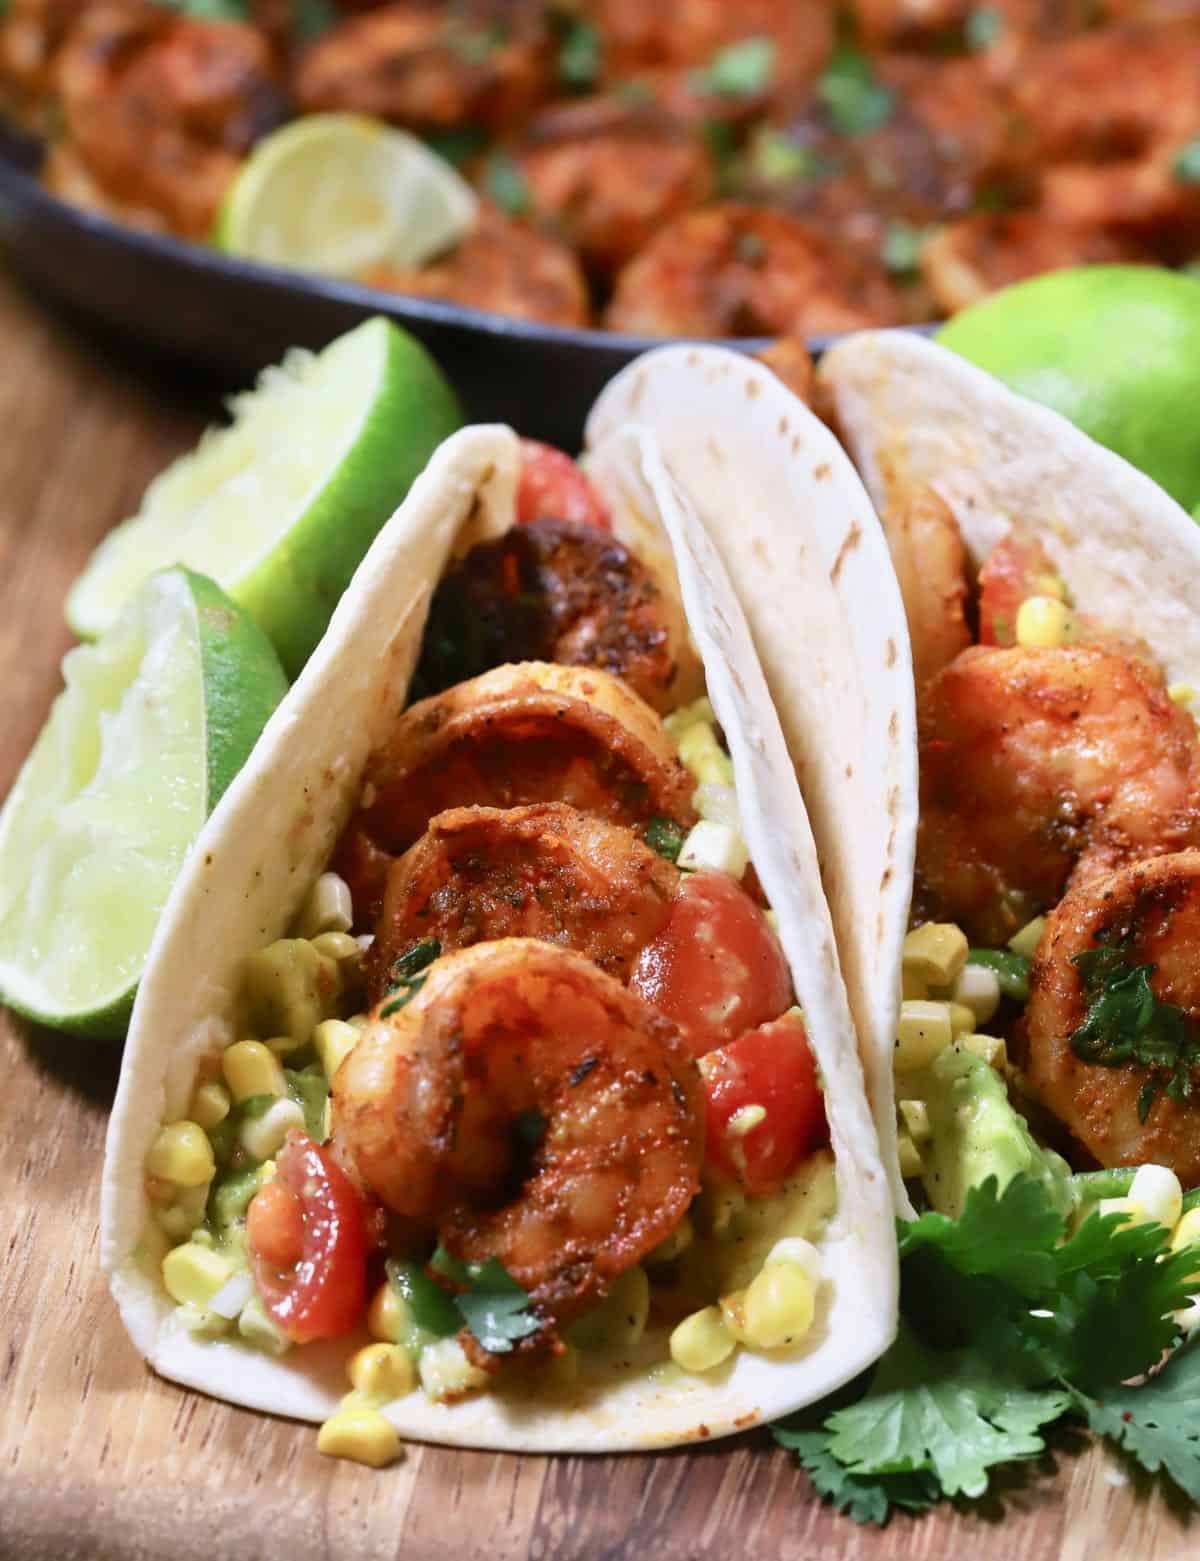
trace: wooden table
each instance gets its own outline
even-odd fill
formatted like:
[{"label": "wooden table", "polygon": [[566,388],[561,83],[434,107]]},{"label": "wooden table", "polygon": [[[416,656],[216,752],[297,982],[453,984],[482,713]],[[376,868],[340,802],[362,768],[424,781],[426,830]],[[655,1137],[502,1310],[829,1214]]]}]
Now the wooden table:
[{"label": "wooden table", "polygon": [[[816,1503],[806,1478],[762,1436],[684,1453],[607,1459],[538,1459],[411,1446],[403,1464],[379,1474],[320,1458],[312,1429],[253,1415],[160,1382],[144,1367],[123,1332],[97,1266],[96,1233],[103,1136],[120,1050],[88,1046],[25,1026],[0,1011],[0,1561],[151,1561],[304,1561],[401,1556],[416,1561],[621,1561],[688,1561],[939,1558],[1180,1558],[1200,1550],[1200,1524],[1188,1525],[1158,1493],[1137,1501],[1123,1475],[1097,1454],[1051,1462],[1014,1488],[1006,1508],[895,1521],[884,1531],[859,1528]],[[59,686],[58,662],[71,641],[60,611],[65,590],[106,528],[132,510],[149,476],[194,438],[216,399],[186,379],[141,376],[52,318],[0,275],[0,797],[7,792]]]}]

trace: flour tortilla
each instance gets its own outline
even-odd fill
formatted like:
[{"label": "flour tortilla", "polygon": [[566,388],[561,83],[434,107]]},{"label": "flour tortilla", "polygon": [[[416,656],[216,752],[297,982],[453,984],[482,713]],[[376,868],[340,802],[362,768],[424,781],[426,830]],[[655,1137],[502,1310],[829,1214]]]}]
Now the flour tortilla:
[{"label": "flour tortilla", "polygon": [[912,1214],[898,1166],[892,1064],[900,999],[900,959],[911,893],[917,814],[916,729],[911,653],[902,602],[876,512],[853,466],[827,427],[763,365],[724,349],[674,346],[648,353],[620,374],[603,392],[587,421],[586,444],[592,451],[625,424],[638,423],[655,441],[677,490],[687,495],[742,603],[807,806],[860,1045],[875,1125],[898,1212]]},{"label": "flour tortilla", "polygon": [[1200,529],[1188,514],[1146,475],[1089,438],[1060,415],[1010,391],[1003,383],[933,342],[902,332],[868,332],[846,339],[825,355],[818,377],[850,451],[880,510],[912,483],[930,484],[945,499],[958,521],[969,555],[979,565],[1014,525],[1037,536],[1081,609],[1107,626],[1148,644],[1171,682],[1200,683]]},{"label": "flour tortilla", "polygon": [[[442,446],[363,562],[316,652],[205,827],[159,923],[135,1007],[106,1150],[100,1251],[127,1329],[140,1351],[162,1375],[230,1401],[303,1419],[323,1420],[338,1407],[351,1341],[298,1348],[278,1360],[238,1344],[189,1336],[160,1283],[141,1167],[160,1122],[185,1114],[199,1057],[234,1040],[231,1021],[243,957],[283,934],[356,804],[365,762],[403,706],[433,587],[462,537],[501,533],[512,522],[520,446],[508,428],[465,429]],[[814,1329],[795,1353],[758,1356],[742,1350],[730,1365],[702,1378],[626,1373],[551,1402],[488,1393],[447,1406],[414,1392],[385,1410],[403,1436],[457,1445],[548,1452],[655,1448],[736,1431],[808,1404],[856,1376],[883,1352],[895,1334],[897,1267],[888,1185],[866,1103],[853,1028],[803,802],[738,600],[694,511],[694,494],[677,484],[648,435],[618,429],[597,456],[597,474],[617,510],[660,515],[670,541],[691,628],[706,667],[712,701],[730,743],[748,846],[773,906],[824,1081],[836,1163],[838,1211],[819,1241],[825,1278]]]}]

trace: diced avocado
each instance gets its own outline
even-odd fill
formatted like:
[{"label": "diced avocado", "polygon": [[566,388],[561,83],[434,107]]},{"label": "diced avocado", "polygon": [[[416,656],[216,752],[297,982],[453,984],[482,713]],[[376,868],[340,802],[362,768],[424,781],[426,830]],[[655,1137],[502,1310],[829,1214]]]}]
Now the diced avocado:
[{"label": "diced avocado", "polygon": [[319,1062],[300,1070],[285,1068],[284,1073],[289,1095],[304,1111],[306,1133],[318,1142],[323,1142],[325,1137],[324,1123],[326,1103],[329,1097],[329,1086],[324,1069]]},{"label": "diced avocado", "polygon": [[249,1203],[262,1184],[262,1167],[256,1167],[247,1170],[235,1171],[221,1177],[214,1183],[209,1199],[209,1221],[218,1233],[222,1234],[245,1216]]},{"label": "diced avocado", "polygon": [[597,1307],[580,1318],[569,1330],[569,1341],[582,1351],[617,1355],[634,1348],[644,1332],[649,1313],[650,1287],[645,1271],[638,1265],[627,1270],[617,1278],[607,1296]]},{"label": "diced avocado", "polygon": [[281,939],[250,955],[244,963],[243,988],[249,1030],[254,1035],[271,1037],[278,1041],[289,1037],[296,1047],[307,1044],[317,1024],[335,1014],[341,983],[337,962],[320,953],[305,939]]},{"label": "diced avocado", "polygon": [[1036,1143],[1024,1119],[1012,1105],[1001,1076],[981,1058],[957,1043],[943,1050],[928,1067],[904,1076],[900,1091],[905,1098],[925,1101],[932,1135],[922,1147],[923,1185],[933,1208],[956,1218],[962,1211],[968,1189],[995,1175],[1001,1190],[1020,1172],[1041,1181],[1057,1210],[1065,1216],[1074,1206],[1069,1167],[1062,1157]]}]

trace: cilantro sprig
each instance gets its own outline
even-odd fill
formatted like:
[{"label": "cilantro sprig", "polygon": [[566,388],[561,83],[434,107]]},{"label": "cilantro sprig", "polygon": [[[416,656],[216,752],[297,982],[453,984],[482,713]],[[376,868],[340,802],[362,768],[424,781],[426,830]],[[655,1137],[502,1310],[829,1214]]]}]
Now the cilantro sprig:
[{"label": "cilantro sprig", "polygon": [[[884,1523],[893,1509],[920,1511],[942,1498],[983,1496],[996,1469],[1034,1459],[1044,1450],[1046,1430],[1066,1417],[1116,1441],[1151,1474],[1164,1470],[1196,1501],[1200,1495],[1200,1339],[1177,1348],[1181,1333],[1173,1314],[1185,1306],[1196,1284],[1197,1252],[1169,1250],[1169,1233],[1154,1224],[1125,1224],[1120,1216],[1091,1213],[1071,1235],[1042,1183],[1020,1174],[1001,1190],[994,1176],[970,1191],[958,1219],[932,1212],[899,1226],[902,1330],[856,1400],[774,1427],[778,1442],[793,1451],[821,1494],[859,1522]],[[1161,1372],[1154,1370],[1170,1349],[1176,1349]]]},{"label": "cilantro sprig", "polygon": [[428,966],[441,955],[441,942],[436,939],[426,939],[417,943],[394,961],[391,970],[391,981],[388,1000],[380,1010],[380,1018],[386,1018],[405,1007],[422,988],[427,978]]},{"label": "cilantro sprig", "polygon": [[[417,1328],[434,1337],[447,1337],[465,1325],[484,1349],[496,1355],[510,1352],[516,1343],[538,1331],[543,1324],[530,1310],[530,1295],[493,1255],[481,1264],[466,1264],[439,1246],[427,1266],[390,1260],[386,1266],[389,1279],[407,1303]],[[455,1288],[447,1289],[435,1275]]]},{"label": "cilantro sprig", "polygon": [[1082,1061],[1117,1068],[1131,1062],[1149,1070],[1136,1102],[1139,1121],[1145,1122],[1161,1092],[1179,1103],[1190,1099],[1193,1088],[1193,1070],[1200,1066],[1200,1032],[1181,1007],[1158,1000],[1148,982],[1155,966],[1134,964],[1119,944],[1105,944],[1072,957],[1090,1007],[1084,1022],[1069,1036],[1072,1049]]}]

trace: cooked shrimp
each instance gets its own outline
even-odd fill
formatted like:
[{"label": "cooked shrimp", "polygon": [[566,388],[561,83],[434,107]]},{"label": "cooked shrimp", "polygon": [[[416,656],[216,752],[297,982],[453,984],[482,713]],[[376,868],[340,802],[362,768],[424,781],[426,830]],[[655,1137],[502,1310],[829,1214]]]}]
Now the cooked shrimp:
[{"label": "cooked shrimp", "polygon": [[394,960],[427,939],[436,939],[443,952],[508,937],[535,938],[575,949],[625,983],[642,949],[658,935],[669,918],[681,875],[674,865],[642,842],[632,830],[554,802],[506,810],[480,807],[454,809],[437,815],[419,841],[392,867],[370,957],[368,995],[372,1004],[386,995]]},{"label": "cooked shrimp", "polygon": [[513,528],[496,540],[478,544],[446,573],[434,594],[415,684],[421,694],[439,692],[453,683],[503,663],[534,660],[600,668],[618,677],[656,709],[670,709],[675,667],[666,604],[657,583],[623,544],[598,526],[556,519],[540,519]]},{"label": "cooked shrimp", "polygon": [[565,326],[585,325],[588,321],[589,303],[587,284],[576,256],[561,242],[511,220],[487,204],[482,206],[475,229],[448,255],[420,269],[376,268],[360,279],[383,290],[444,300],[472,308]]},{"label": "cooked shrimp", "polygon": [[160,8],[101,5],[85,14],[60,53],[58,67],[65,145],[99,187],[115,204],[157,212],[174,232],[193,238],[207,237],[225,191],[249,145],[283,118],[284,105],[267,42],[253,27],[240,23],[195,20]]},{"label": "cooked shrimp", "polygon": [[1117,645],[1086,643],[1056,649],[975,647],[962,653],[929,684],[920,716],[921,818],[918,840],[918,893],[935,913],[960,922],[974,941],[995,944],[1060,897],[1070,875],[1092,876],[1136,857],[1176,851],[1200,842],[1200,747],[1193,719],[1169,699],[1161,674],[1131,650]]},{"label": "cooked shrimp", "polygon": [[337,868],[351,882],[359,922],[368,926],[378,913],[391,860],[422,836],[431,818],[451,808],[476,805],[506,808],[538,802],[562,802],[597,816],[642,829],[656,815],[688,825],[695,820],[690,799],[695,786],[660,718],[625,686],[605,672],[533,663],[502,667],[413,705],[398,721],[388,742],[367,764],[361,806],[350,821],[338,849]]},{"label": "cooked shrimp", "polygon": [[837,254],[815,226],[780,211],[729,203],[685,215],[666,226],[620,274],[605,321],[611,329],[650,335],[770,336],[850,329],[895,321],[900,310],[881,271],[874,278],[856,279],[844,256]]},{"label": "cooked shrimp", "polygon": [[1089,997],[1083,972],[1074,962],[1079,955],[1098,948],[1113,948],[1133,967],[1151,965],[1150,988],[1159,1000],[1182,1009],[1192,1030],[1200,1018],[1200,852],[1190,850],[1136,863],[1073,888],[1048,919],[1031,975],[1031,995],[1016,1053],[1028,1092],[1067,1127],[1079,1144],[1102,1165],[1157,1163],[1174,1168],[1185,1187],[1200,1184],[1200,1090],[1188,1100],[1175,1101],[1156,1087],[1155,1071],[1132,1059],[1115,1066],[1081,1060],[1070,1041],[1088,1017]]},{"label": "cooked shrimp", "polygon": [[917,485],[898,495],[883,513],[882,522],[902,594],[911,642],[916,686],[919,698],[929,681],[972,643],[963,610],[967,594],[965,551],[958,525],[950,508],[931,486]]},{"label": "cooked shrimp", "polygon": [[710,159],[702,140],[668,115],[650,106],[631,105],[613,97],[595,97],[554,106],[533,121],[512,153],[528,188],[535,217],[576,249],[589,270],[606,279],[633,257],[663,224],[710,197],[714,183]]},{"label": "cooked shrimp", "polygon": [[342,22],[318,38],[301,61],[294,78],[294,91],[302,111],[345,111],[369,114],[424,133],[477,124],[498,132],[522,122],[553,86],[554,41],[547,7],[542,0],[464,0],[450,7],[433,0],[402,0]]},{"label": "cooked shrimp", "polygon": [[495,1257],[528,1292],[544,1327],[524,1348],[553,1347],[554,1332],[600,1301],[614,1280],[672,1233],[698,1190],[706,1120],[699,1072],[672,1024],[580,954],[532,940],[512,939],[463,950],[435,961],[418,995],[397,1012],[376,1011],[332,1083],[334,1132],[369,1187],[395,1214],[434,1226],[444,1247],[470,1263]]}]

